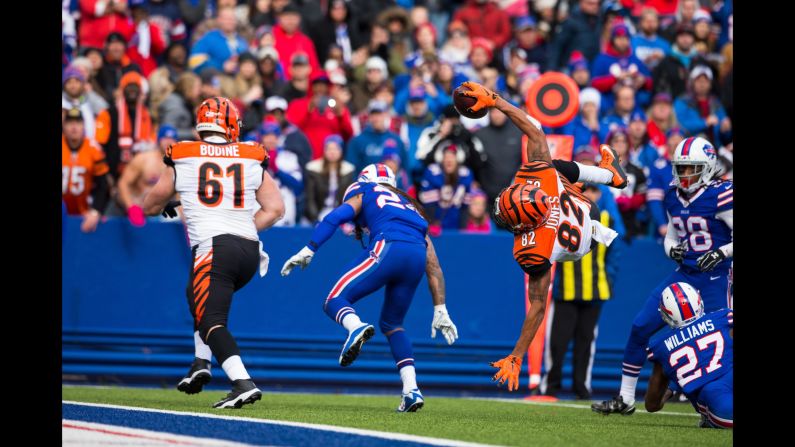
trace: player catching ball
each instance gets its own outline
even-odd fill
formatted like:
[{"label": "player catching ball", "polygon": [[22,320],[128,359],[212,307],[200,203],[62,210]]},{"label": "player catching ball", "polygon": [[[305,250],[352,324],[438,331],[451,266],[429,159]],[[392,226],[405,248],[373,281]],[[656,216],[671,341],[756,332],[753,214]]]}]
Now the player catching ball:
[{"label": "player catching ball", "polygon": [[495,200],[494,215],[498,224],[514,233],[514,258],[528,276],[528,293],[531,306],[524,321],[519,338],[511,355],[490,364],[499,369],[492,379],[501,384],[508,382],[509,391],[517,390],[522,361],[543,319],[546,308],[546,297],[549,287],[552,262],[577,260],[589,252],[598,242],[609,246],[617,233],[600,224],[598,207],[572,185],[577,182],[599,183],[621,188],[627,185],[627,177],[620,165],[617,153],[606,145],[600,145],[601,161],[598,167],[588,166],[574,162],[552,159],[543,131],[522,111],[495,93],[474,82],[466,82],[461,85],[470,89],[462,93],[477,100],[466,112],[472,113],[487,107],[494,107],[506,114],[527,137],[526,154],[528,162],[519,168],[512,184],[503,190]]}]

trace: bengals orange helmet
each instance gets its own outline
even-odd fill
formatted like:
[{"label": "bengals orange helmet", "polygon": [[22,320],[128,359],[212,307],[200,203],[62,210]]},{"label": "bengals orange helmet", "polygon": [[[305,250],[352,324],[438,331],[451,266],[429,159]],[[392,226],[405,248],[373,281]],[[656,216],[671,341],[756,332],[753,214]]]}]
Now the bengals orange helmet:
[{"label": "bengals orange helmet", "polygon": [[197,110],[196,130],[199,132],[206,131],[218,132],[224,134],[230,142],[237,142],[239,137],[241,125],[240,116],[235,106],[229,99],[222,97],[214,97],[204,100]]},{"label": "bengals orange helmet", "polygon": [[499,225],[517,234],[533,230],[544,224],[550,214],[549,199],[547,194],[538,187],[527,184],[514,184],[502,190],[495,200],[494,213],[495,219]]}]

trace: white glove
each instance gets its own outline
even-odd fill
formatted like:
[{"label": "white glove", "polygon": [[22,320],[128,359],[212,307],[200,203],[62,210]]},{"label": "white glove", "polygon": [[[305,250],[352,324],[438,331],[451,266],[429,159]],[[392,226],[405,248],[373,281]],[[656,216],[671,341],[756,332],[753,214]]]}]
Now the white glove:
[{"label": "white glove", "polygon": [[292,269],[300,265],[302,269],[309,265],[315,253],[309,248],[305,246],[296,254],[286,261],[281,271],[281,275],[285,276],[289,275]]},{"label": "white glove", "polygon": [[432,332],[431,337],[435,339],[437,329],[440,330],[450,346],[452,345],[458,337],[457,328],[451,320],[446,308],[446,304],[441,304],[434,306],[434,315],[432,323]]}]

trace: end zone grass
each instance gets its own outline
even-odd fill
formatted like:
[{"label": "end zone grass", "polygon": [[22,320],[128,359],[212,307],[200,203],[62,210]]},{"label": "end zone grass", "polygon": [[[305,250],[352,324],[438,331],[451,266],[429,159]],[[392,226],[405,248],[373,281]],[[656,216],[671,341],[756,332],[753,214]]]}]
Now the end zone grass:
[{"label": "end zone grass", "polygon": [[330,394],[280,394],[264,392],[262,400],[238,410],[214,410],[210,405],[224,396],[226,392],[208,391],[189,396],[172,389],[113,388],[96,388],[63,386],[62,391],[63,400],[133,406],[178,411],[186,411],[332,425],[501,445],[582,445],[599,446],[678,445],[727,446],[733,443],[733,433],[728,430],[701,429],[697,427],[698,418],[689,404],[667,404],[663,411],[676,414],[647,414],[641,404],[633,416],[612,415],[605,417],[592,412],[585,401],[567,401],[562,403],[582,406],[575,408],[547,404],[541,405],[522,401],[510,402],[474,399],[434,397],[432,393],[426,395],[425,407],[413,414],[398,414],[394,412],[400,397],[363,396]]}]

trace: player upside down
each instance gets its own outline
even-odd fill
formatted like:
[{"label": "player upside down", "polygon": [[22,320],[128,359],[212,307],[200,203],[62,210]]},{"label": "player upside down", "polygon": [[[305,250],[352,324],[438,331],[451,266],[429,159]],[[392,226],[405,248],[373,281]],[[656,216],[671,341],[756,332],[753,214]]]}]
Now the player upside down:
[{"label": "player upside down", "polygon": [[474,82],[462,83],[470,90],[463,93],[478,100],[469,110],[475,112],[485,107],[495,107],[507,115],[515,125],[527,135],[526,157],[528,161],[519,168],[512,184],[503,190],[495,200],[494,213],[497,224],[514,233],[514,258],[528,277],[528,293],[531,306],[524,321],[519,338],[511,355],[490,364],[500,370],[492,378],[502,385],[507,379],[509,391],[517,390],[522,361],[544,317],[552,262],[577,260],[589,252],[598,242],[608,246],[617,235],[614,231],[600,224],[598,207],[572,185],[578,182],[601,183],[623,189],[627,184],[627,177],[620,165],[617,153],[606,145],[600,145],[602,159],[598,167],[588,166],[574,162],[551,159],[545,136],[538,125],[534,124],[525,113],[495,93]]},{"label": "player upside down", "polygon": [[353,307],[355,302],[385,287],[385,297],[379,322],[380,329],[387,338],[403,384],[402,394],[398,412],[414,412],[423,406],[424,400],[417,383],[411,342],[403,326],[404,319],[423,274],[427,275],[434,306],[432,337],[440,330],[450,345],[458,338],[457,330],[446,310],[444,277],[432,242],[427,235],[429,223],[420,204],[396,188],[395,174],[384,164],[371,164],[363,169],[358,178],[345,193],[342,204],[326,216],[316,227],[308,244],[284,263],[281,275],[286,276],[297,266],[306,267],[320,246],[330,238],[341,224],[352,221],[357,225],[357,238],[361,238],[362,227],[369,230],[370,239],[368,247],[348,265],[324,301],[324,310],[329,317],[349,332],[339,358],[340,366],[348,366],[357,358],[364,343],[375,334],[373,325],[362,322]]}]

